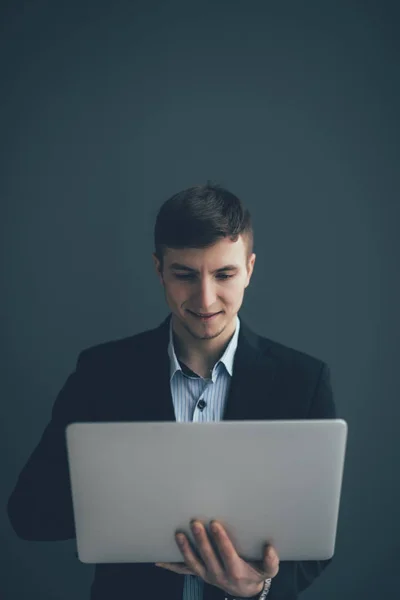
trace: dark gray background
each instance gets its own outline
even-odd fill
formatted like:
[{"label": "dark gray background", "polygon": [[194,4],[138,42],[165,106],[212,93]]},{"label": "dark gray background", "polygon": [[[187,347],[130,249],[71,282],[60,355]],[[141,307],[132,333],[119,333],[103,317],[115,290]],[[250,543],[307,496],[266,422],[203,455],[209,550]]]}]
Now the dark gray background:
[{"label": "dark gray background", "polygon": [[[4,3],[1,15],[1,235],[3,260],[1,306],[1,504],[4,508],[17,476],[43,431],[55,398],[83,348],[156,326],[168,313],[152,264],[152,231],[157,208],[174,192],[212,177],[230,189],[248,205],[254,218],[257,261],[252,282],[241,314],[257,332],[324,359],[330,364],[339,413],[350,425],[335,561],[303,596],[309,599],[393,598],[399,587],[399,445],[396,440],[399,412],[398,374],[399,354],[399,240],[398,171],[399,48],[396,3],[376,2],[75,2],[40,1]],[[92,569],[76,560],[74,543],[24,543],[14,535],[3,509],[0,513],[2,548],[0,587],[2,599],[87,600]]]}]

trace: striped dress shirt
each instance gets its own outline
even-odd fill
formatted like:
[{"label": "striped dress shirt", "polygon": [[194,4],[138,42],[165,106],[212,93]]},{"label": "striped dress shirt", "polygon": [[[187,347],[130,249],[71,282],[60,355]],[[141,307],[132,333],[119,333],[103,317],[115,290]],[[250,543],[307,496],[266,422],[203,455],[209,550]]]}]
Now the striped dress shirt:
[{"label": "striped dress shirt", "polygon": [[[234,357],[237,347],[240,324],[240,320],[237,316],[236,329],[223,355],[213,367],[209,379],[205,379],[196,375],[182,363],[178,361],[175,353],[171,317],[170,326],[168,352],[170,362],[170,384],[176,422],[205,422],[222,420],[233,370]],[[204,583],[201,577],[185,575],[183,595],[182,600],[202,600]]]}]

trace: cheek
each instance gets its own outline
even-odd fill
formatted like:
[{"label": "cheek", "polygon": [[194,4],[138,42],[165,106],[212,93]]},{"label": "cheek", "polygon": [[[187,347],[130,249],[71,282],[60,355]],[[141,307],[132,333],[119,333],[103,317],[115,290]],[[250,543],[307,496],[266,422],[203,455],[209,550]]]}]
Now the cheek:
[{"label": "cheek", "polygon": [[244,282],[240,281],[240,282],[235,281],[235,282],[230,283],[224,287],[221,291],[221,296],[228,304],[235,305],[241,301],[244,291]]},{"label": "cheek", "polygon": [[167,295],[170,299],[176,302],[186,298],[188,294],[184,287],[178,284],[172,283],[167,283],[165,287]]}]

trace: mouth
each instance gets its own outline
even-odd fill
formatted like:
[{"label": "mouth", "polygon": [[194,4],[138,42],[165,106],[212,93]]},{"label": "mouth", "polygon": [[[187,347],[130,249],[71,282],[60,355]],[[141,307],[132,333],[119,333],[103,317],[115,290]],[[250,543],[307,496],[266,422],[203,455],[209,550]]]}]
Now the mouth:
[{"label": "mouth", "polygon": [[216,318],[223,311],[220,311],[216,313],[196,313],[192,311],[187,311],[193,316],[201,321],[207,322],[212,320]]}]

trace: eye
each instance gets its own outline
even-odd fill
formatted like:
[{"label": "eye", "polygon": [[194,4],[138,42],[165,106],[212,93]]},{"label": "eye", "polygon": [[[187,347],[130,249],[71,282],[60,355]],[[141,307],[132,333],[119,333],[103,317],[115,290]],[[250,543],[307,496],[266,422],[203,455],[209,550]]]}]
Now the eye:
[{"label": "eye", "polygon": [[[193,280],[196,276],[192,274],[175,274],[175,278],[176,278],[180,280]],[[233,277],[233,275],[223,274],[225,273],[220,273],[217,275],[217,279],[224,280],[225,280],[229,279]]]},{"label": "eye", "polygon": [[181,274],[175,274],[175,278],[182,280],[186,280],[193,279],[194,277],[194,275],[190,274],[183,275]]}]

